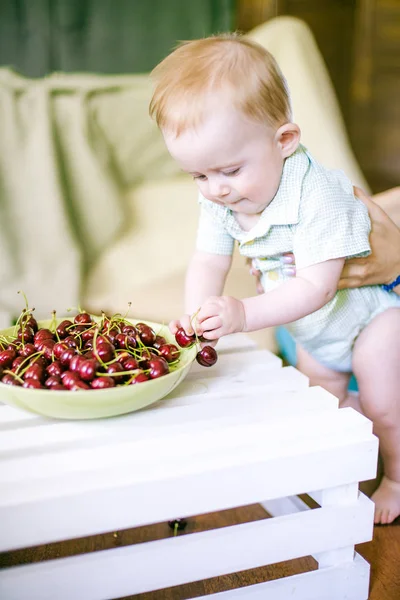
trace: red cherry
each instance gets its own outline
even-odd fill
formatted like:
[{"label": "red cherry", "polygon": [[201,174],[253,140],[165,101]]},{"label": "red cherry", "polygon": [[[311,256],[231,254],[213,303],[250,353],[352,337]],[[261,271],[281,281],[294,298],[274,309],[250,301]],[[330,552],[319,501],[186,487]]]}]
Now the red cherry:
[{"label": "red cherry", "polygon": [[63,339],[69,335],[69,331],[72,326],[72,321],[68,320],[64,320],[57,326],[56,330],[56,334],[57,332],[59,339]]},{"label": "red cherry", "polygon": [[34,336],[34,344],[36,348],[36,342],[42,341],[45,339],[54,339],[54,335],[53,334],[49,329],[43,328],[37,331]]},{"label": "red cherry", "polygon": [[218,358],[216,350],[210,346],[205,346],[196,354],[196,359],[199,364],[206,367],[210,367],[216,363]]},{"label": "red cherry", "polygon": [[122,375],[118,374],[126,370],[125,369],[124,367],[120,362],[116,362],[111,364],[107,367],[107,372],[109,376],[113,377],[116,381],[117,382],[121,382],[125,379],[124,375],[120,376]]},{"label": "red cherry", "polygon": [[153,344],[153,348],[154,346],[157,350],[158,349],[163,345],[167,344],[167,341],[163,336],[157,335],[155,340]]},{"label": "red cherry", "polygon": [[17,337],[22,343],[29,343],[33,342],[34,337],[35,333],[33,329],[29,325],[25,325],[24,327],[19,329]]},{"label": "red cherry", "polygon": [[139,373],[134,377],[130,383],[130,385],[137,384],[146,381],[150,380],[149,379],[148,374],[147,376],[144,372],[140,372],[142,373]]},{"label": "red cherry", "polygon": [[44,381],[45,375],[45,371],[43,367],[37,364],[30,365],[24,374],[24,379],[26,380],[31,379],[35,379],[42,383]]},{"label": "red cherry", "polygon": [[43,353],[44,357],[49,360],[52,360],[53,356],[53,350],[55,343],[56,342],[52,339],[45,339],[42,341],[38,342],[37,347],[38,350]]},{"label": "red cherry", "polygon": [[91,383],[91,387],[95,389],[101,389],[113,387],[115,386],[115,382],[113,378],[108,376],[103,376],[101,377],[95,378]]},{"label": "red cherry", "polygon": [[189,347],[193,345],[195,341],[195,335],[190,336],[186,334],[185,330],[183,328],[179,328],[176,332],[175,335],[175,339],[179,346],[184,347]]},{"label": "red cherry", "polygon": [[75,382],[70,388],[71,391],[78,391],[83,389],[86,390],[90,389],[90,387],[88,384],[81,380],[79,380]]},{"label": "red cherry", "polygon": [[8,373],[4,374],[1,380],[1,382],[8,385],[21,386],[21,384],[20,380],[15,377],[11,373]]},{"label": "red cherry", "polygon": [[161,356],[166,359],[168,363],[170,363],[178,359],[180,355],[180,350],[173,344],[165,344],[159,347],[160,356]]},{"label": "red cherry", "polygon": [[139,367],[137,360],[133,357],[127,357],[122,363],[125,371],[132,371],[138,369]]},{"label": "red cherry", "polygon": [[75,372],[79,372],[81,364],[87,359],[82,355],[78,354],[75,354],[71,359],[69,365],[69,370]]},{"label": "red cherry", "polygon": [[27,326],[31,327],[35,333],[38,331],[38,324],[36,320],[32,315],[28,316],[29,315],[24,315],[21,320],[21,323],[23,323]]},{"label": "red cherry", "polygon": [[32,378],[27,378],[29,379],[25,379],[23,385],[22,383],[22,387],[26,388],[37,389],[42,389],[43,387],[40,381],[36,379]]},{"label": "red cherry", "polygon": [[91,381],[95,378],[97,370],[100,368],[99,362],[95,359],[84,359],[81,363],[79,369],[79,374],[81,378],[86,381]]},{"label": "red cherry", "polygon": [[17,356],[15,350],[9,349],[0,352],[0,366],[4,368],[8,368],[11,367],[13,361]]},{"label": "red cherry", "polygon": [[74,322],[77,324],[82,325],[90,325],[92,324],[92,320],[90,315],[89,314],[85,312],[81,312],[75,316]]},{"label": "red cherry", "polygon": [[62,364],[58,361],[54,361],[51,363],[46,368],[46,372],[49,376],[53,376],[60,377],[63,372]]},{"label": "red cherry", "polygon": [[45,382],[45,386],[49,388],[54,388],[54,386],[58,385],[61,383],[61,379],[59,376],[55,376],[55,375],[47,378]]},{"label": "red cherry", "polygon": [[12,364],[12,370],[16,371],[17,372],[20,365],[24,362],[25,358],[22,356],[17,356],[17,358],[15,358]]},{"label": "red cherry", "polygon": [[149,369],[150,369],[149,373],[151,380],[162,376],[168,373],[169,369],[168,362],[164,358],[160,357],[151,358],[148,362]]},{"label": "red cherry", "polygon": [[24,358],[28,357],[37,352],[37,350],[33,344],[29,343],[28,343],[21,347],[21,348],[18,353],[20,357],[24,357]]},{"label": "red cherry", "polygon": [[156,335],[152,328],[148,325],[144,323],[138,323],[137,322],[136,327],[139,333],[139,336],[142,342],[147,346],[152,346],[156,338]]},{"label": "red cherry", "polygon": [[79,375],[75,372],[74,372],[67,370],[68,371],[64,371],[61,375],[61,380],[63,385],[68,389],[70,389],[78,380],[79,382]]},{"label": "red cherry", "polygon": [[120,333],[115,336],[115,345],[120,349],[133,349],[137,347],[137,342],[135,337],[124,333]]},{"label": "red cherry", "polygon": [[61,365],[68,368],[71,360],[76,353],[74,349],[70,348],[65,349],[59,358]]}]

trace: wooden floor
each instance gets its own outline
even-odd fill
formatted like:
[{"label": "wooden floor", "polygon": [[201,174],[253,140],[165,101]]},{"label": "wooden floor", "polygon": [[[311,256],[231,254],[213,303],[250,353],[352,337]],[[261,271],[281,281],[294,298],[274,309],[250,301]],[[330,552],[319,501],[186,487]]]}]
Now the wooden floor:
[{"label": "wooden floor", "polygon": [[[34,562],[92,551],[112,548],[169,537],[174,535],[167,523],[161,523],[156,525],[47,545],[31,549],[0,554],[0,566],[4,567],[29,562]],[[124,600],[132,599],[139,600],[179,600],[218,592],[304,572],[317,568],[316,562],[310,557],[215,578],[155,592],[126,597]],[[400,521],[394,525],[375,527],[373,541],[356,547],[358,551],[371,565],[372,570],[370,600],[400,600],[400,570],[399,566],[400,548]],[[256,521],[269,517],[260,504],[251,506],[198,516],[189,519],[186,529],[177,535],[183,535],[215,528],[223,527],[243,522]]]}]

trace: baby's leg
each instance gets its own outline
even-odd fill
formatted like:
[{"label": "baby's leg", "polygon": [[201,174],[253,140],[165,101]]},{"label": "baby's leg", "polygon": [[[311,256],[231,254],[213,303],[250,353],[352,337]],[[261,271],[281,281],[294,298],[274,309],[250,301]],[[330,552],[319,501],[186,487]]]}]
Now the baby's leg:
[{"label": "baby's leg", "polygon": [[[310,379],[310,385],[319,385],[336,396],[339,400],[340,407],[344,406],[349,406],[356,402],[349,399],[347,390],[351,374],[349,373],[338,372],[322,365],[297,343],[297,360],[296,367]],[[359,410],[358,403],[357,407],[353,406]]]},{"label": "baby's leg", "polygon": [[392,308],[377,316],[362,332],[356,341],[353,356],[353,370],[358,382],[360,403],[363,413],[374,422],[374,431],[380,442],[380,452],[383,460],[384,476],[379,487],[372,497],[375,503],[375,523],[389,524],[400,515],[400,309]]}]

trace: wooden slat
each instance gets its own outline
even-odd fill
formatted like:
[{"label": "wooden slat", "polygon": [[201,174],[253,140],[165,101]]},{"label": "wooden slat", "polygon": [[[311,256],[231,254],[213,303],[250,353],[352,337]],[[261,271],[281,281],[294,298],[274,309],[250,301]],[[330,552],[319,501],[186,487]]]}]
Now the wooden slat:
[{"label": "wooden slat", "polygon": [[198,597],[198,600],[289,600],[336,600],[368,600],[369,588],[369,579],[370,569],[368,564],[357,552],[353,562],[288,577],[205,596]]},{"label": "wooden slat", "polygon": [[324,436],[324,443],[311,440],[308,447],[298,451],[289,448],[285,455],[273,457],[257,448],[228,449],[224,456],[220,450],[218,458],[205,469],[203,462],[192,456],[185,467],[176,463],[176,469],[171,471],[160,456],[160,465],[153,465],[151,476],[145,467],[141,473],[142,479],[127,468],[102,469],[97,472],[87,471],[4,485],[0,493],[0,520],[4,525],[0,535],[0,551],[65,539],[170,520],[174,518],[216,511],[261,501],[373,478],[375,476],[378,444],[372,433],[355,434],[352,441],[338,443],[339,431],[331,437]]},{"label": "wooden slat", "polygon": [[146,432],[151,436],[157,437],[160,431],[180,423],[185,426],[192,422],[203,423],[204,428],[208,427],[210,422],[215,421],[215,427],[219,427],[222,418],[224,426],[228,425],[249,423],[264,419],[269,420],[286,418],[288,414],[304,416],[314,413],[338,410],[338,399],[322,388],[314,387],[296,392],[271,393],[264,398],[246,394],[227,398],[219,395],[214,398],[206,396],[201,403],[170,407],[168,404],[113,420],[112,424],[106,420],[98,420],[78,422],[48,421],[39,418],[27,428],[16,426],[2,432],[0,438],[0,459],[16,456],[30,455],[37,450],[49,452],[56,451],[62,444],[71,443],[76,450],[79,442],[87,446],[108,440],[112,443],[119,443],[123,440],[131,440]]},{"label": "wooden slat", "polygon": [[71,600],[79,597],[88,600],[102,600],[146,592],[261,566],[346,546],[370,540],[372,536],[373,502],[361,495],[354,505],[322,508],[302,513],[233,526],[210,531],[67,558],[5,569],[0,572],[0,589],[7,600],[14,600],[36,596],[42,600]]}]

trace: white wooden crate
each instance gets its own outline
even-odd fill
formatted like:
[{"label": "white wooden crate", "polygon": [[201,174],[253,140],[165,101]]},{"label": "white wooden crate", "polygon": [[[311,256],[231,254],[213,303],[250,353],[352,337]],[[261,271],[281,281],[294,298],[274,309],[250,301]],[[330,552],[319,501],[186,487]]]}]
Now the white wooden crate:
[{"label": "white wooden crate", "polygon": [[[72,557],[0,569],[0,599],[105,600],[173,586],[313,554],[319,564],[320,570],[209,596],[227,599],[364,600],[368,597],[369,565],[354,552],[354,545],[372,539],[373,503],[358,492],[358,482],[375,476],[377,460],[377,441],[369,421],[351,409],[338,410],[337,399],[320,388],[309,388],[307,379],[292,367],[283,367],[279,359],[266,351],[259,351],[245,336],[231,336],[220,346],[218,367],[204,370],[195,365],[189,377],[167,398],[149,409],[121,417],[98,421],[68,422],[45,419],[0,405],[0,552],[56,541],[144,525],[261,502],[274,517],[260,521]],[[309,492],[321,506],[310,511],[296,495]]]}]

